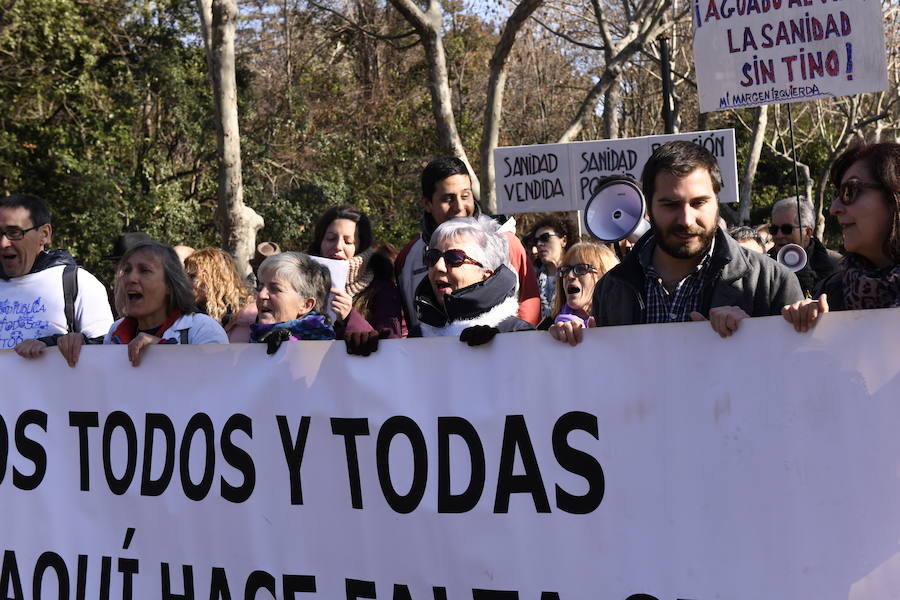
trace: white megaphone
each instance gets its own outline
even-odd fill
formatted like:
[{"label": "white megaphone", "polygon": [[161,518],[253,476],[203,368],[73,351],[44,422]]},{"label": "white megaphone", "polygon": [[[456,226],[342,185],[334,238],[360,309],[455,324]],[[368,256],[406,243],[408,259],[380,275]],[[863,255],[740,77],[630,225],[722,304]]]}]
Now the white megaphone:
[{"label": "white megaphone", "polygon": [[644,219],[645,205],[644,196],[639,186],[633,179],[623,176],[611,176],[602,181],[586,204],[584,211],[585,228],[591,236],[604,242],[617,242],[626,238],[634,244],[650,228],[650,224]]},{"label": "white megaphone", "polygon": [[802,246],[795,244],[786,244],[777,252],[776,261],[794,272],[802,270],[807,265],[807,254]]}]

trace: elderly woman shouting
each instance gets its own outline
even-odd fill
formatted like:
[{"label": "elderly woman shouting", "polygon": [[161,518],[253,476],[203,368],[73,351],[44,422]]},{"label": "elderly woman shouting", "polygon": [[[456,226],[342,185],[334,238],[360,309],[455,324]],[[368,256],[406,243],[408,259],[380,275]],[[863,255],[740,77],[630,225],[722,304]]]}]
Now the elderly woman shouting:
[{"label": "elderly woman shouting", "polygon": [[306,255],[298,252],[286,252],[265,258],[258,270],[259,289],[256,300],[258,312],[257,322],[250,326],[250,343],[268,343],[268,354],[274,354],[282,342],[290,340],[331,340],[335,338],[334,329],[326,313],[327,300],[331,282],[329,270]]},{"label": "elderly woman shouting", "polygon": [[479,345],[490,341],[496,333],[535,329],[531,324],[517,317],[518,303],[517,293],[518,277],[506,263],[508,255],[507,239],[498,232],[496,222],[484,216],[476,218],[464,218],[452,219],[441,224],[432,235],[425,257],[428,273],[417,288],[415,302],[418,317],[422,325],[422,336],[457,336],[470,345]]}]

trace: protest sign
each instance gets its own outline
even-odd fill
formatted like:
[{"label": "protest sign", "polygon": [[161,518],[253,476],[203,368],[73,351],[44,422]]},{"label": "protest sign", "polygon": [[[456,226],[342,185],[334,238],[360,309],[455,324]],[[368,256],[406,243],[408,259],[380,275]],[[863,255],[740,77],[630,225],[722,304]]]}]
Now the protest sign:
[{"label": "protest sign", "polygon": [[708,111],[811,100],[887,89],[887,72],[881,3],[874,0],[693,0],[694,54],[701,111]]},{"label": "protest sign", "polygon": [[798,334],[779,317],[745,320],[733,338],[720,339],[705,322],[589,330],[583,345],[571,349],[542,332],[502,334],[486,347],[468,348],[455,339],[389,340],[370,358],[346,356],[342,342],[288,342],[271,358],[259,345],[151,347],[139,368],[131,368],[122,346],[85,347],[77,368],[69,369],[54,350],[29,362],[8,351],[0,352],[4,389],[0,418],[0,592],[4,598],[347,598],[512,600],[636,600],[797,598],[868,600],[897,598],[900,572],[900,440],[895,431],[900,418],[900,310],[826,314],[811,334]]},{"label": "protest sign", "polygon": [[505,204],[530,208],[514,212],[559,211],[573,210],[573,192],[569,178],[569,152],[567,144],[538,145],[495,148],[496,180],[497,197],[505,199]]},{"label": "protest sign", "polygon": [[[708,149],[717,159],[722,172],[723,186],[718,198],[722,202],[738,202],[734,130],[728,129],[708,131],[557,144],[495,148],[495,161],[497,165],[496,189],[499,213],[516,213],[583,210],[602,178],[614,174],[625,174],[639,179],[644,165],[654,150],[666,142],[677,140],[691,141]],[[537,170],[542,165],[553,166],[554,183],[550,186],[561,193],[543,195],[518,193],[522,189],[538,189],[547,178],[547,172]]]}]

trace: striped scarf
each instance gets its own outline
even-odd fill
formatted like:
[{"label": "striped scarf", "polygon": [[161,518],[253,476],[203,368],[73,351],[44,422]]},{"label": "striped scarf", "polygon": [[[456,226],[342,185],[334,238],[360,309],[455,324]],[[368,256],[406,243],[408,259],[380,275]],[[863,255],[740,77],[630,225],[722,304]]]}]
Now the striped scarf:
[{"label": "striped scarf", "polygon": [[374,278],[374,273],[370,267],[369,262],[374,252],[374,247],[370,248],[350,259],[345,291],[353,298],[362,291],[371,283]]}]

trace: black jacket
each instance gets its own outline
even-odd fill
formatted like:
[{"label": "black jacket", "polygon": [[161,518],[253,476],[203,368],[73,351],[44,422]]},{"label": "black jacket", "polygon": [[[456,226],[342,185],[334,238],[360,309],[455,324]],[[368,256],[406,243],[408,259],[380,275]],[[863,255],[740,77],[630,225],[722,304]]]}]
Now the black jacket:
[{"label": "black jacket", "polygon": [[[810,246],[806,249],[807,255],[807,263],[802,270],[794,272],[804,293],[808,294],[812,292],[820,282],[827,278],[840,269],[841,255],[826,248],[822,242],[815,238],[810,238]],[[777,257],[777,251],[773,247],[769,252],[769,256],[774,259]]]},{"label": "black jacket", "polygon": [[490,277],[485,280],[455,291],[451,294],[445,296],[443,305],[439,304],[427,276],[416,288],[415,308],[420,323],[437,328],[442,328],[455,323],[467,322],[486,317],[491,310],[499,307],[511,299],[510,306],[514,306],[511,315],[499,315],[490,322],[477,322],[495,327],[501,332],[521,331],[535,329],[531,324],[515,316],[518,305],[517,295],[518,277],[513,271],[502,264]]},{"label": "black jacket", "polygon": [[[724,306],[738,306],[752,317],[779,314],[783,306],[803,299],[803,295],[797,280],[789,270],[763,254],[743,248],[720,229],[717,233],[709,267],[714,282],[707,289],[700,305],[700,312],[708,318],[710,308]],[[645,274],[639,259],[641,249],[654,242],[652,231],[642,237],[623,262],[615,267],[598,281],[593,297],[593,313],[598,326],[646,323],[646,316],[644,292]]]}]

